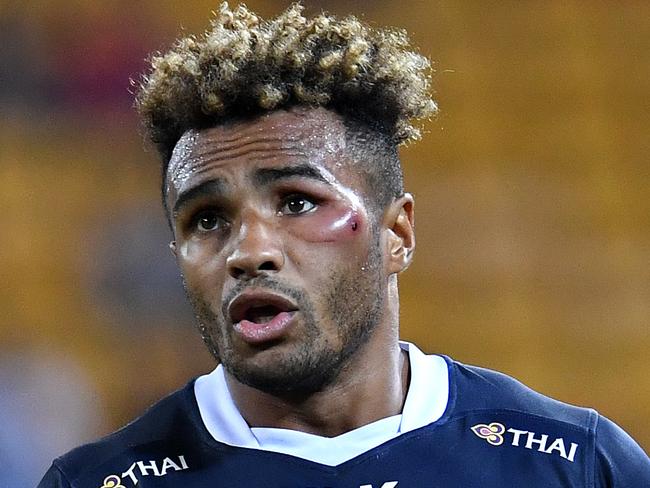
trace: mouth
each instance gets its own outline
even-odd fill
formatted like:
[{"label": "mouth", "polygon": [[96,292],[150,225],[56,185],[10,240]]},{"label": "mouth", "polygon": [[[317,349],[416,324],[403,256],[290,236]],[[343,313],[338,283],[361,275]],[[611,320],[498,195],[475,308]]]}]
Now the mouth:
[{"label": "mouth", "polygon": [[297,305],[289,299],[281,295],[262,290],[246,290],[233,299],[228,307],[228,313],[235,332],[246,342],[250,344],[258,344],[279,339],[285,334],[298,310]]}]

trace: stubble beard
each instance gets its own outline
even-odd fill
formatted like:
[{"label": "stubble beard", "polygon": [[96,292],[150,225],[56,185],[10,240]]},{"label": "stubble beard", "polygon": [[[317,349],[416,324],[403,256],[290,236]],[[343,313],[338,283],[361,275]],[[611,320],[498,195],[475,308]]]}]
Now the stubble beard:
[{"label": "stubble beard", "polygon": [[224,367],[228,373],[242,383],[264,392],[277,395],[307,395],[323,390],[333,383],[357,351],[367,342],[381,320],[382,316],[385,283],[382,283],[381,268],[381,257],[377,243],[371,249],[365,263],[355,270],[345,269],[332,272],[324,286],[325,318],[338,326],[337,344],[332,344],[323,334],[310,299],[303,291],[292,288],[264,275],[239,284],[223,302],[226,304],[243,289],[254,286],[278,292],[294,300],[300,311],[303,328],[300,344],[287,353],[277,354],[271,364],[261,365],[250,359],[243,358],[234,350],[232,342],[232,328],[224,318],[227,314],[225,305],[219,313],[215,313],[207,302],[186,287],[188,297],[193,307],[202,338],[211,353]]}]

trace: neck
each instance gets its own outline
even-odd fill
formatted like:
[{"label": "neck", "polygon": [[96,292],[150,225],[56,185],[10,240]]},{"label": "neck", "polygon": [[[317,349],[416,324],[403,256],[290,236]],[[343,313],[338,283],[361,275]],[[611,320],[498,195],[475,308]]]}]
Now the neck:
[{"label": "neck", "polygon": [[[401,350],[398,343],[398,306],[391,306],[384,316],[387,320],[378,326],[373,335],[342,369],[337,378],[323,390],[307,395],[280,395],[267,393],[241,383],[226,372],[226,380],[233,399],[243,417],[251,427],[271,427],[295,430],[327,437],[333,437],[378,420],[401,413],[408,389],[409,369],[407,353]],[[387,303],[396,304],[397,296],[391,296]],[[396,289],[389,294],[396,294]]]}]

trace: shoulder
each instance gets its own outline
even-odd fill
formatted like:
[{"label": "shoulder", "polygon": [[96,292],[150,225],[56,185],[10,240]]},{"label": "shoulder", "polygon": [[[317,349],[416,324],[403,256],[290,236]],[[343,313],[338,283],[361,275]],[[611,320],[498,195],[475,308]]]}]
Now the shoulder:
[{"label": "shoulder", "polygon": [[99,440],[79,447],[54,460],[51,471],[55,470],[58,476],[63,476],[74,486],[84,486],[89,482],[94,483],[112,475],[123,476],[139,462],[143,463],[143,469],[149,469],[159,474],[162,468],[178,470],[182,469],[189,451],[196,450],[202,437],[200,415],[196,407],[193,386],[194,382],[190,382],[184,388],[173,393],[152,406],[141,416],[119,430]]},{"label": "shoulder", "polygon": [[508,375],[480,367],[470,366],[445,358],[448,364],[450,381],[450,404],[448,410],[448,421],[458,423],[471,432],[473,438],[490,446],[504,446],[512,452],[525,453],[564,460],[566,469],[581,466],[580,471],[585,474],[589,486],[601,487],[638,486],[646,481],[650,487],[650,459],[634,440],[618,426],[592,409],[575,406],[553,399],[534,390]]},{"label": "shoulder", "polygon": [[455,412],[462,412],[495,410],[545,419],[556,422],[562,422],[583,429],[593,429],[597,421],[597,413],[592,409],[575,406],[552,398],[534,390],[512,377],[503,373],[480,367],[468,365],[446,358],[449,367],[451,391],[450,398],[455,404]]},{"label": "shoulder", "polygon": [[595,448],[596,470],[595,474],[596,486],[650,486],[650,459],[640,446],[620,427],[605,417],[599,416],[595,434]]}]

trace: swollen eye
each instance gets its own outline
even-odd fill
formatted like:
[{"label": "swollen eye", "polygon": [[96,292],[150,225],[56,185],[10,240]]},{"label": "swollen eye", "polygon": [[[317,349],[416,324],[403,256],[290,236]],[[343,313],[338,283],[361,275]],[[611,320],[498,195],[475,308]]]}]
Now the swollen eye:
[{"label": "swollen eye", "polygon": [[298,214],[305,213],[311,210],[317,206],[314,203],[302,196],[292,196],[285,200],[284,206],[282,207],[281,212],[285,214]]}]

